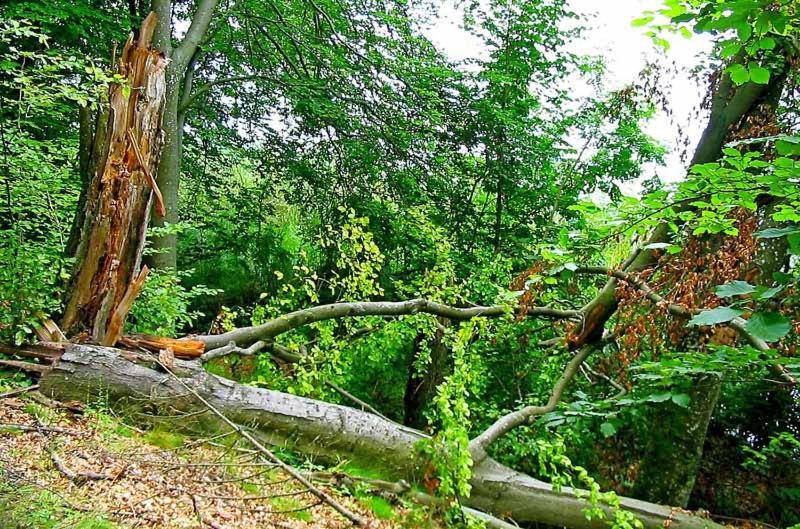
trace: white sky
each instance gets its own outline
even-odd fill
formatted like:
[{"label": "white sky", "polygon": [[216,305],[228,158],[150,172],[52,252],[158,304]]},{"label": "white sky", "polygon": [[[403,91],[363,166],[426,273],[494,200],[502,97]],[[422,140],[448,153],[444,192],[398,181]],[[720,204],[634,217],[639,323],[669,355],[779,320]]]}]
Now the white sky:
[{"label": "white sky", "polygon": [[[704,120],[691,117],[699,104],[705,87],[699,87],[689,74],[689,69],[697,65],[697,53],[707,53],[711,45],[709,39],[695,35],[690,40],[677,35],[668,37],[672,47],[666,52],[655,47],[643,29],[631,27],[632,20],[641,17],[644,11],[660,7],[663,0],[570,0],[571,7],[578,13],[589,17],[584,37],[571,48],[579,53],[605,56],[607,66],[606,89],[618,89],[636,80],[647,61],[660,56],[677,66],[677,75],[663,76],[662,83],[670,83],[670,106],[674,117],[671,121],[662,110],[648,125],[645,130],[669,149],[666,167],[647,167],[645,177],[657,174],[665,181],[674,181],[683,177],[686,165],[680,160],[679,137],[679,125],[688,137],[690,149],[695,145],[705,125]],[[445,53],[454,60],[483,57],[485,51],[480,41],[460,27],[460,14],[450,3],[441,10],[441,20],[426,31],[428,37]],[[641,188],[637,181],[622,186],[625,194],[638,194]]]}]

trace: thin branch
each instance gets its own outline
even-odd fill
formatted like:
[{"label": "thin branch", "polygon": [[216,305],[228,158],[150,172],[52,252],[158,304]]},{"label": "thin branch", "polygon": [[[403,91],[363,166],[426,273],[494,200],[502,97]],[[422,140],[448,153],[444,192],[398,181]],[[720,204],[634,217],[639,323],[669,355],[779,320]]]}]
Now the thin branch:
[{"label": "thin branch", "polygon": [[50,455],[55,468],[66,477],[77,485],[82,485],[88,481],[111,480],[115,478],[109,475],[92,472],[77,472],[69,468],[64,461],[60,458],[52,447],[48,446],[47,449]]},{"label": "thin branch", "polygon": [[83,436],[84,433],[76,430],[72,430],[64,428],[52,426],[38,425],[34,426],[28,425],[6,423],[4,424],[0,424],[0,431],[17,431],[43,433],[56,433],[75,436]]},{"label": "thin branch", "polygon": [[28,362],[11,360],[0,360],[0,366],[4,366],[18,369],[29,372],[36,373],[41,375],[49,371],[50,367],[46,365],[32,363]]},{"label": "thin branch", "polygon": [[25,393],[32,391],[35,391],[39,389],[39,385],[35,384],[30,386],[18,388],[4,392],[4,393],[0,394],[0,399],[16,396]]},{"label": "thin branch", "polygon": [[[258,341],[247,348],[241,348],[236,346],[235,342],[231,342],[227,345],[207,352],[200,357],[201,362],[206,362],[216,358],[233,354],[239,354],[245,356],[253,355],[264,349],[271,349],[272,355],[280,360],[291,363],[297,363],[302,359],[302,355],[291,351],[286,347],[272,342]],[[355,403],[363,410],[368,411],[386,420],[390,420],[369,404],[358,398],[336,384],[330,381],[326,381],[326,384],[337,392]],[[359,329],[363,333],[363,329]]]},{"label": "thin branch", "polygon": [[349,399],[357,404],[364,410],[374,414],[388,421],[391,421],[387,417],[382,414],[376,409],[369,404],[356,397],[347,391],[336,384],[330,381],[326,381],[326,385],[327,385],[345,397]]}]

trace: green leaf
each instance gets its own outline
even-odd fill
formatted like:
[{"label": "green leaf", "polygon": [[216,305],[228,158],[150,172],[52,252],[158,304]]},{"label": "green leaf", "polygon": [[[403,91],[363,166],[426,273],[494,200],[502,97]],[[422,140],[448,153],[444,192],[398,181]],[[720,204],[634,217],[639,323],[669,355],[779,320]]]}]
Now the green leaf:
[{"label": "green leaf", "polygon": [[770,72],[768,69],[758,66],[752,66],[752,64],[749,68],[749,76],[751,81],[757,84],[768,84],[770,79]]},{"label": "green leaf", "polygon": [[732,320],[742,314],[742,311],[730,308],[731,307],[718,307],[713,309],[703,311],[696,315],[690,320],[689,325],[702,326],[715,325],[721,323],[726,323]]},{"label": "green leaf", "polygon": [[748,320],[746,326],[746,330],[755,336],[767,342],[774,342],[779,340],[787,334],[791,329],[791,321],[781,314],[773,312],[760,312],[752,315]]},{"label": "green leaf", "polygon": [[764,50],[773,50],[776,46],[776,42],[774,38],[768,37],[763,37],[758,43],[759,47]]},{"label": "green leaf", "polygon": [[632,27],[641,27],[645,26],[654,20],[654,18],[652,15],[648,15],[640,18],[634,19],[631,23]]},{"label": "green leaf", "polygon": [[664,402],[672,398],[672,393],[666,392],[667,393],[652,394],[648,396],[645,400],[649,402]]},{"label": "green leaf", "polygon": [[745,83],[750,80],[750,71],[740,64],[734,64],[727,68],[729,74],[731,79],[735,84],[740,85]]},{"label": "green leaf", "polygon": [[722,285],[718,285],[715,290],[716,295],[720,297],[730,297],[749,294],[756,291],[756,287],[745,281],[736,280]]},{"label": "green leaf", "polygon": [[612,436],[616,434],[617,430],[613,424],[609,422],[603,422],[600,427],[602,434],[607,438]]},{"label": "green leaf", "polygon": [[721,58],[728,58],[732,57],[741,51],[742,47],[738,41],[733,41],[723,46],[720,52]]},{"label": "green leaf", "polygon": [[672,402],[680,407],[687,408],[691,400],[689,394],[673,394],[671,398]]},{"label": "green leaf", "polygon": [[728,147],[723,149],[723,152],[726,156],[734,158],[741,158],[741,152],[737,149]]},{"label": "green leaf", "polygon": [[798,234],[800,233],[800,226],[788,226],[790,227],[776,228],[768,228],[754,233],[757,238],[766,239],[777,238],[789,235]]},{"label": "green leaf", "polygon": [[779,285],[775,287],[769,288],[759,287],[758,291],[754,297],[759,300],[765,300],[770,299],[782,291],[784,287]]},{"label": "green leaf", "polygon": [[744,22],[737,25],[736,30],[737,28],[737,33],[739,37],[743,42],[749,40],[752,34],[753,30],[752,26],[748,23]]}]

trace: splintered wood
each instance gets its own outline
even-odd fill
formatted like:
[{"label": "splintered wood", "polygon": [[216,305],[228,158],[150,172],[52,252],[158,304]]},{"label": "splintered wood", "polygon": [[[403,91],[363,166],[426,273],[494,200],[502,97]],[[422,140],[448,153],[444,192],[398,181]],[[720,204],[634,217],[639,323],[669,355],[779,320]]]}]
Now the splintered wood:
[{"label": "splintered wood", "polygon": [[156,172],[162,141],[161,123],[165,99],[167,57],[150,47],[157,18],[152,14],[143,21],[137,42],[131,36],[124,47],[115,70],[124,81],[110,85],[107,127],[97,129],[106,131],[103,146],[97,150],[96,171],[92,178],[85,205],[80,239],[76,254],[75,272],[70,286],[62,327],[65,333],[87,330],[95,342],[113,346],[120,338],[127,314],[147,275],[147,269],[141,266],[147,224],[154,193],[157,198],[157,211],[163,215],[164,207],[153,176]]}]

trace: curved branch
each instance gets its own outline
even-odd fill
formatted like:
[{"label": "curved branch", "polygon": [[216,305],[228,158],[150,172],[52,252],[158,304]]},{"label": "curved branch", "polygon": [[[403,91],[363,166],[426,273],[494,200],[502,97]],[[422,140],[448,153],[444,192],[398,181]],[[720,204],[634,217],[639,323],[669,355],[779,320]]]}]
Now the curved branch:
[{"label": "curved branch", "polygon": [[470,442],[470,449],[473,459],[477,463],[488,457],[486,451],[489,445],[510,431],[519,426],[532,423],[535,418],[554,411],[561,400],[567,386],[577,373],[579,368],[588,357],[599,345],[595,344],[589,344],[580,349],[568,363],[559,379],[554,385],[547,403],[543,406],[528,406],[503,416],[496,421],[488,428]]},{"label": "curved branch", "polygon": [[219,0],[198,0],[197,7],[195,11],[190,25],[185,36],[179,45],[173,50],[172,59],[179,64],[179,70],[183,70],[188,64],[194,54],[207,31]]},{"label": "curved branch", "polygon": [[[380,316],[400,316],[426,313],[458,321],[463,321],[478,317],[499,317],[509,313],[510,307],[502,305],[491,306],[457,307],[421,299],[415,299],[401,302],[380,301],[376,302],[348,302],[328,304],[300,310],[278,317],[258,326],[236,329],[220,335],[205,335],[197,338],[205,344],[207,350],[218,348],[233,342],[240,346],[248,345],[260,340],[267,341],[274,337],[297,328],[319,321],[349,317]],[[528,315],[561,319],[580,317],[579,311],[555,309],[547,307],[534,307],[528,311]]]}]

